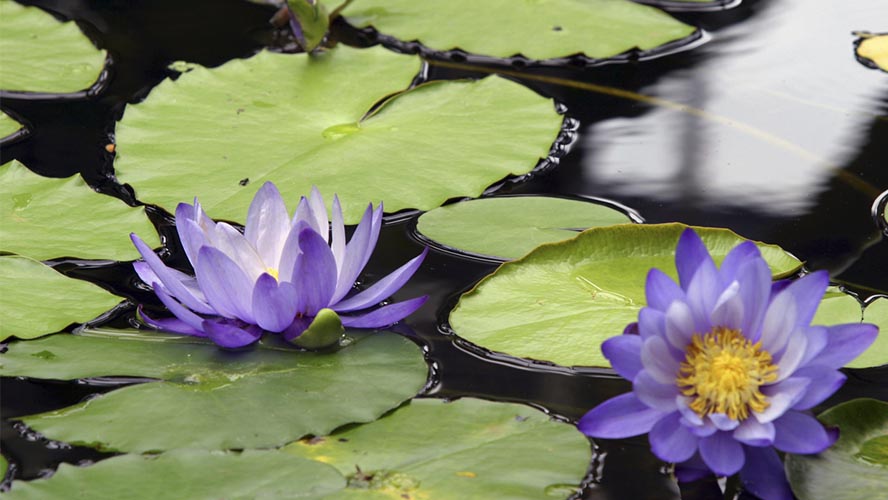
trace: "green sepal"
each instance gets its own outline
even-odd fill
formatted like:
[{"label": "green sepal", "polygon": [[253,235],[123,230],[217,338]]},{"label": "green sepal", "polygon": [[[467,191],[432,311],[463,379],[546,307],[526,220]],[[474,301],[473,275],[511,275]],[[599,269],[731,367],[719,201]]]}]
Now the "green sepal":
[{"label": "green sepal", "polygon": [[302,30],[301,36],[296,34],[299,43],[306,52],[311,52],[320,45],[326,35],[329,28],[329,16],[326,7],[319,2],[313,2],[310,0],[286,0],[291,13]]},{"label": "green sepal", "polygon": [[300,347],[311,350],[318,350],[337,345],[342,337],[344,330],[341,320],[337,313],[330,309],[325,308],[320,310],[308,328],[299,336],[291,341],[292,343]]}]

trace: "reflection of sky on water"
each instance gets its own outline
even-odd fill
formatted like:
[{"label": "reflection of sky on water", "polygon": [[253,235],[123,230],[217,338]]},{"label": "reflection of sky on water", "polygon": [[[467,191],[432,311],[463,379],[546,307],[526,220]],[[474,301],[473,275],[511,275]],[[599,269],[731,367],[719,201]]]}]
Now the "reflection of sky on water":
[{"label": "reflection of sky on water", "polygon": [[833,175],[831,166],[842,167],[855,156],[878,109],[877,100],[888,84],[885,73],[867,69],[854,59],[851,32],[859,29],[882,30],[885,5],[878,0],[839,2],[828,0],[775,0],[757,3],[758,13],[747,20],[713,33],[713,41],[698,49],[704,60],[688,69],[671,72],[640,93],[701,109],[713,119],[656,106],[641,116],[608,119],[590,125],[582,135],[584,183],[604,195],[642,197],[661,201],[753,207],[757,210],[796,216],[809,209],[825,182]]}]

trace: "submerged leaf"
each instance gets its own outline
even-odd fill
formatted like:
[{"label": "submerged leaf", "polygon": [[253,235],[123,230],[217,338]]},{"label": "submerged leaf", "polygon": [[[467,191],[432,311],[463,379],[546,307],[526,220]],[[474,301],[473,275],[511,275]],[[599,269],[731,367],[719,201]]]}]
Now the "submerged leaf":
[{"label": "submerged leaf", "polygon": [[378,498],[381,493],[387,498],[426,498],[440,500],[482,498],[536,499],[545,497],[554,488],[568,496],[571,489],[577,489],[588,468],[591,452],[588,440],[572,425],[554,421],[540,411],[518,404],[497,403],[466,398],[451,402],[427,399],[418,399],[373,423],[345,429],[326,437],[299,441],[284,448],[289,452],[332,465],[349,478],[348,497],[341,493],[330,498]]},{"label": "submerged leaf", "polygon": [[[517,261],[507,262],[464,295],[450,315],[450,324],[457,335],[481,347],[519,357],[548,361],[567,366],[575,365],[605,367],[610,366],[599,348],[603,341],[623,331],[628,324],[637,321],[638,312],[645,304],[645,282],[648,271],[655,266],[675,278],[674,251],[680,234],[687,226],[680,224],[663,224],[655,225],[625,224],[586,230],[572,240],[542,245]],[[696,228],[717,263],[721,262],[730,250],[745,239],[728,230],[712,228]],[[800,262],[777,246],[757,244],[776,277],[788,275],[800,269]]]},{"label": "submerged leaf", "polygon": [[[56,335],[35,341],[14,343],[1,358],[0,375],[64,380],[100,376],[131,376],[156,378],[160,380],[125,387],[69,408],[23,418],[28,425],[52,439],[113,450],[141,452],[184,448],[207,449],[236,449],[278,446],[309,434],[322,435],[346,423],[371,421],[416,394],[426,382],[427,368],[419,348],[409,340],[390,333],[363,336],[337,352],[321,354],[291,350],[267,342],[247,351],[223,351],[211,343],[194,337],[176,337],[153,332],[92,330],[82,335]],[[52,360],[38,354],[42,352],[53,352]]]},{"label": "submerged leaf", "polygon": [[250,59],[233,61],[214,69],[198,68],[156,87],[144,102],[128,108],[117,130],[118,152],[116,167],[120,180],[131,184],[141,200],[172,208],[178,203],[198,197],[206,211],[221,219],[240,220],[256,190],[266,180],[273,181],[289,201],[317,186],[322,193],[338,193],[347,223],[358,223],[368,202],[383,200],[388,213],[410,208],[431,209],[454,197],[477,196],[488,186],[509,175],[527,173],[546,155],[560,130],[562,120],[551,101],[518,84],[493,76],[477,82],[455,81],[429,83],[391,97],[371,114],[366,116],[376,102],[408,87],[422,64],[420,58],[392,53],[380,47],[360,50],[342,46],[315,56],[260,53]]},{"label": "submerged leaf", "polygon": [[121,299],[90,283],[66,277],[38,261],[15,255],[0,256],[0,310],[0,341],[13,337],[29,339],[60,331],[68,325],[87,321],[114,307]]}]

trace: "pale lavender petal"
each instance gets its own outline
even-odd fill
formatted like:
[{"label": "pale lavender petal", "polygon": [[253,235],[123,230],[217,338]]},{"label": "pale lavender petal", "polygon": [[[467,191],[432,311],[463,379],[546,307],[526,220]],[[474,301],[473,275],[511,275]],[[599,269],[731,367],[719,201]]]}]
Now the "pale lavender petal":
[{"label": "pale lavender petal", "polygon": [[266,265],[253,247],[241,233],[229,224],[221,222],[216,225],[214,232],[213,246],[228,256],[237,266],[243,270],[251,281],[255,281],[269,267],[273,265]]},{"label": "pale lavender petal", "polygon": [[607,400],[586,413],[577,423],[579,430],[588,436],[593,438],[620,439],[639,435],[649,432],[655,423],[665,415],[661,412],[650,408],[638,400],[633,393],[627,393]]},{"label": "pale lavender petal", "polygon": [[679,415],[677,409],[676,398],[679,394],[679,389],[675,383],[664,384],[659,382],[649,373],[645,370],[641,370],[633,379],[633,391],[638,400],[650,407],[665,413],[674,412]]},{"label": "pale lavender petal", "polygon": [[644,339],[654,336],[661,337],[665,336],[666,315],[661,311],[648,307],[644,307],[639,313],[639,319],[638,323],[639,335]]},{"label": "pale lavender petal", "polygon": [[701,263],[686,289],[687,303],[691,310],[696,332],[707,332],[712,326],[710,317],[721,291],[720,279],[714,263],[710,260]]},{"label": "pale lavender petal", "polygon": [[195,209],[192,205],[181,203],[176,207],[175,219],[176,227],[180,241],[188,259],[194,265],[197,259],[199,249],[206,243],[206,238],[197,220],[195,220]]},{"label": "pale lavender petal", "polygon": [[761,330],[761,336],[762,348],[770,353],[777,353],[783,350],[796,326],[797,307],[794,295],[785,290],[772,300],[765,314]]},{"label": "pale lavender petal", "polygon": [[161,280],[145,261],[135,261],[132,265],[141,281],[152,287],[152,283],[156,283],[160,286],[163,286]]},{"label": "pale lavender petal", "polygon": [[282,251],[290,226],[290,220],[285,203],[277,187],[272,182],[265,182],[255,195],[248,210],[247,218],[244,235],[246,239],[257,251],[265,267],[279,268]]},{"label": "pale lavender petal", "polygon": [[306,315],[313,316],[322,309],[330,305],[336,282],[336,266],[330,248],[321,236],[311,228],[304,228],[299,235],[299,245],[302,251],[298,258],[292,274],[291,282],[297,283],[301,305],[300,312]]},{"label": "pale lavender petal", "polygon": [[761,260],[761,253],[753,241],[745,241],[734,247],[726,256],[722,262],[719,269],[722,280],[725,285],[737,279],[741,272],[740,270],[747,264],[752,261]]},{"label": "pale lavender petal", "polygon": [[842,367],[854,359],[867,349],[875,340],[879,332],[878,327],[872,324],[864,323],[851,323],[828,327],[828,343],[819,355],[815,356],[810,364],[820,364],[836,368]]},{"label": "pale lavender petal", "polygon": [[738,330],[742,329],[744,317],[744,306],[743,301],[739,293],[740,289],[739,282],[734,281],[724,290],[717,300],[710,316],[711,324],[717,326]]},{"label": "pale lavender petal", "polygon": [[146,324],[158,329],[165,331],[193,336],[200,337],[206,337],[206,334],[202,331],[194,329],[183,321],[177,318],[153,318],[146,313],[140,305],[138,310],[140,315]]},{"label": "pale lavender petal", "polygon": [[805,366],[818,355],[820,354],[827,345],[829,340],[827,327],[821,326],[811,326],[804,329],[807,343],[804,355],[800,362],[800,366]]},{"label": "pale lavender petal", "polygon": [[320,235],[321,230],[317,224],[317,219],[314,214],[311,206],[307,198],[303,196],[300,200],[295,211],[292,225],[294,226],[302,221]]},{"label": "pale lavender petal", "polygon": [[198,264],[195,270],[199,284],[209,302],[218,312],[222,316],[233,318],[238,318],[249,323],[256,323],[252,313],[252,291],[254,283],[250,280],[240,267],[221,251],[213,247],[203,246],[199,252]]},{"label": "pale lavender petal", "polygon": [[674,300],[685,300],[685,293],[670,277],[658,269],[652,268],[648,273],[645,288],[646,300],[648,306],[661,311],[665,311]]},{"label": "pale lavender petal", "polygon": [[812,319],[829,284],[829,274],[825,271],[818,271],[809,274],[795,281],[786,288],[785,293],[790,293],[794,296],[797,307],[796,324],[800,326],[808,326]]},{"label": "pale lavender petal", "polygon": [[342,211],[338,196],[334,195],[332,206],[331,241],[331,247],[337,266],[337,274],[339,277],[342,273],[342,268],[344,260],[346,243],[344,225]]},{"label": "pale lavender petal", "polygon": [[372,209],[372,205],[368,205],[361,220],[346,247],[344,259],[338,276],[335,290],[331,302],[336,303],[340,300],[350,291],[374,248],[370,244],[372,237],[374,213]]},{"label": "pale lavender petal", "polygon": [[407,317],[421,307],[427,301],[428,295],[419,297],[383,306],[368,313],[355,316],[341,316],[341,321],[344,326],[356,328],[379,328],[391,325]]},{"label": "pale lavender petal", "polygon": [[641,360],[641,354],[642,340],[640,336],[636,335],[627,335],[625,334],[609,338],[601,344],[601,350],[603,354],[610,362],[615,371],[622,377],[628,380],[633,380],[643,367]]},{"label": "pale lavender petal", "polygon": [[678,373],[680,363],[672,354],[665,340],[659,337],[652,337],[645,340],[642,346],[641,355],[643,365],[646,371],[652,375],[654,379],[663,384],[675,383]]},{"label": "pale lavender petal", "polygon": [[734,439],[746,445],[759,447],[762,446],[769,446],[773,443],[775,436],[775,428],[773,423],[760,423],[756,418],[747,418],[734,430],[733,435]]},{"label": "pale lavender petal", "polygon": [[299,221],[290,228],[281,252],[281,255],[278,266],[279,279],[282,281],[292,281],[294,278],[294,270],[297,261],[302,252],[299,243],[299,236],[303,230],[312,228],[306,221]]},{"label": "pale lavender petal", "polygon": [[401,288],[413,275],[420,266],[429,251],[425,248],[422,253],[371,286],[365,290],[334,305],[332,309],[337,312],[349,312],[365,308],[377,304]]},{"label": "pale lavender petal", "polygon": [[676,396],[676,407],[690,426],[700,426],[704,425],[703,419],[692,410],[689,406],[691,399],[685,396]]},{"label": "pale lavender petal", "polygon": [[269,274],[263,273],[256,282],[252,296],[252,310],[257,324],[265,330],[272,332],[280,332],[287,328],[293,321],[299,306],[299,295],[294,285],[290,283],[278,283],[276,279]]},{"label": "pale lavender petal", "polygon": [[796,371],[795,376],[809,378],[811,382],[802,398],[797,401],[792,407],[793,410],[807,410],[821,403],[833,394],[843,385],[848,377],[834,368],[823,365],[808,365]]},{"label": "pale lavender petal", "polygon": [[731,476],[740,470],[744,463],[744,450],[740,443],[733,439],[730,432],[717,432],[711,436],[701,439],[699,445],[700,454],[707,466],[718,476]]},{"label": "pale lavender petal", "polygon": [[308,201],[311,211],[311,212],[315,219],[315,225],[317,228],[320,235],[324,238],[325,242],[329,243],[329,222],[326,207],[321,194],[317,187],[313,185]]},{"label": "pale lavender petal", "polygon": [[209,319],[204,321],[203,327],[208,336],[213,342],[222,347],[229,348],[237,348],[246,346],[255,342],[259,339],[262,333],[261,329],[255,325],[246,325],[240,326],[232,322],[224,320],[211,320]]},{"label": "pale lavender petal", "polygon": [[708,415],[709,419],[716,428],[721,431],[731,431],[735,429],[739,426],[739,421],[730,418],[725,414],[717,413],[713,413]]},{"label": "pale lavender petal", "polygon": [[814,417],[804,413],[789,411],[780,418],[774,421],[776,432],[774,446],[778,449],[787,453],[804,454],[819,453],[833,444],[838,437],[838,432],[832,429],[828,430],[818,421]]},{"label": "pale lavender petal", "polygon": [[759,389],[767,398],[769,405],[763,412],[752,412],[755,419],[762,423],[766,423],[771,422],[778,418],[799,401],[801,400],[811,383],[810,379],[802,377],[792,377],[772,385],[763,386]]},{"label": "pale lavender petal", "polygon": [[679,277],[680,284],[682,289],[687,290],[691,281],[701,264],[716,267],[709,253],[703,242],[693,229],[687,227],[680,236],[676,249],[675,262]]},{"label": "pale lavender petal", "polygon": [[800,365],[803,358],[804,358],[807,347],[808,340],[800,326],[790,337],[783,352],[773,356],[773,362],[778,368],[777,378],[776,381],[781,381],[791,376]]},{"label": "pale lavender petal", "polygon": [[649,438],[653,453],[659,458],[667,462],[680,463],[689,459],[696,453],[699,438],[692,433],[680,423],[680,415],[677,411],[664,417],[654,424],[650,431]]},{"label": "pale lavender petal", "polygon": [[282,332],[284,339],[290,342],[302,334],[311,324],[314,319],[314,316],[301,316],[294,319],[294,320],[288,328]]},{"label": "pale lavender petal", "polygon": [[754,342],[758,341],[761,335],[762,323],[770,301],[771,279],[771,272],[766,262],[762,259],[755,259],[743,265],[738,272],[737,280],[740,284],[739,292],[743,305],[743,319],[740,329],[744,336]]},{"label": "pale lavender petal", "polygon": [[773,500],[793,500],[794,497],[784,472],[784,466],[776,452],[771,447],[744,447],[746,458],[745,462],[740,472],[740,477],[744,489],[762,499]]},{"label": "pale lavender petal", "polygon": [[197,332],[202,330],[202,323],[204,319],[182,305],[165,292],[157,283],[152,283],[156,295],[172,314]]},{"label": "pale lavender petal", "polygon": [[673,302],[666,312],[665,323],[665,337],[673,347],[683,352],[691,342],[695,332],[700,333],[706,333],[695,330],[695,323],[691,309],[688,305],[683,302]]},{"label": "pale lavender petal", "polygon": [[139,252],[145,261],[158,278],[165,288],[167,290],[187,307],[195,312],[203,314],[217,314],[216,310],[205,303],[193,294],[161,260],[137,235],[131,232],[131,239]]}]

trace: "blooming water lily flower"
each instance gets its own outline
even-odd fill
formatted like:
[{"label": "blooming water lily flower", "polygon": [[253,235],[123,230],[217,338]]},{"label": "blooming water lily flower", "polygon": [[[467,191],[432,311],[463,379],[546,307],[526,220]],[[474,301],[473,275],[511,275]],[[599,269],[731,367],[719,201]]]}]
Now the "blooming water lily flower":
[{"label": "blooming water lily flower", "polygon": [[315,187],[308,198],[302,196],[292,220],[278,189],[267,181],[257,192],[250,206],[243,234],[225,222],[216,223],[206,215],[196,199],[194,205],[179,203],[175,215],[177,231],[186,254],[195,271],[194,277],[168,267],[135,233],[130,236],[144,260],[133,264],[140,278],[152,287],[159,298],[175,317],[165,319],[143,316],[148,324],[161,329],[183,334],[206,337],[223,347],[241,347],[256,341],[264,331],[281,333],[292,342],[303,333],[322,310],[330,309],[340,315],[342,325],[359,328],[376,328],[391,325],[417,310],[428,298],[424,296],[369,310],[401,288],[416,271],[427,254],[427,250],[363,291],[350,294],[357,278],[369,260],[381,230],[383,208],[368,206],[350,241],[346,243],[342,213],[338,198],[334,197],[330,225],[322,196]]},{"label": "blooming water lily flower", "polygon": [[664,461],[675,463],[678,480],[693,480],[711,472],[723,477],[738,473],[747,490],[764,499],[793,499],[776,450],[798,454],[816,454],[833,444],[838,433],[823,426],[807,411],[834,393],[847,377],[837,370],[864,351],[875,339],[879,329],[871,324],[846,324],[828,327],[810,324],[828,284],[827,272],[813,272],[791,283],[783,280],[772,284],[770,271],[754,242],[745,242],[732,249],[718,269],[698,235],[689,228],[680,236],[675,259],[679,284],[657,269],[650,270],[646,284],[647,306],[640,311],[637,325],[603,343],[602,350],[618,374],[632,381],[633,391],[610,399],[591,410],[577,423],[580,430],[593,438],[625,438],[647,433],[653,453]]}]

